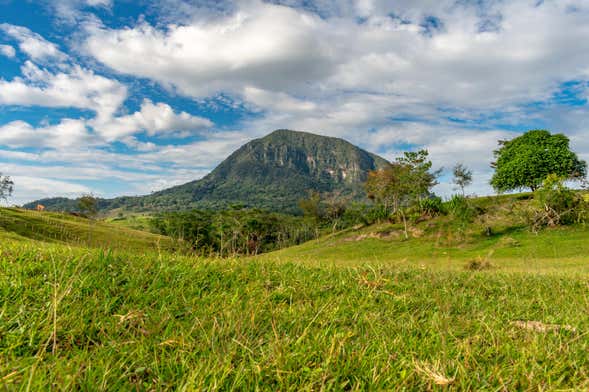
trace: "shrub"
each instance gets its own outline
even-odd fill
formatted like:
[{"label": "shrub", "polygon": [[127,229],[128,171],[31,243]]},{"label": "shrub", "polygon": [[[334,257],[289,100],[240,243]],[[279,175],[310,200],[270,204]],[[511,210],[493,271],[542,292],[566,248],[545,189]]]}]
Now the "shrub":
[{"label": "shrub", "polygon": [[445,203],[448,211],[454,218],[463,222],[469,222],[473,219],[476,214],[476,210],[472,206],[468,199],[464,196],[460,195],[454,195],[449,201]]},{"label": "shrub", "polygon": [[552,227],[560,225],[567,225],[577,223],[586,222],[589,214],[589,203],[577,192],[566,187],[564,184],[565,179],[552,174],[547,177],[540,189],[535,192],[533,209],[529,215],[530,224],[534,230],[544,226],[548,226]]},{"label": "shrub", "polygon": [[446,210],[442,201],[440,197],[435,196],[430,198],[424,199],[420,201],[418,207],[421,214],[432,216],[432,217],[441,215],[446,213]]}]

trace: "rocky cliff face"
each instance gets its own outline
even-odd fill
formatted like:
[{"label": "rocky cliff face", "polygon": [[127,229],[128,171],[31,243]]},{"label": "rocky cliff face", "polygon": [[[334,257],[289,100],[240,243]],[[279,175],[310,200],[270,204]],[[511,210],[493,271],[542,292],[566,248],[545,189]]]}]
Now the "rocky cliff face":
[{"label": "rocky cliff face", "polygon": [[241,203],[252,206],[284,211],[295,211],[298,200],[306,196],[310,190],[326,193],[335,192],[357,199],[362,199],[364,195],[363,184],[369,171],[379,168],[387,163],[384,159],[359,148],[341,139],[287,130],[278,130],[263,138],[253,140],[237,150],[207,176],[201,180],[160,192],[161,196],[171,193],[191,194],[197,204],[216,207],[233,203]]}]

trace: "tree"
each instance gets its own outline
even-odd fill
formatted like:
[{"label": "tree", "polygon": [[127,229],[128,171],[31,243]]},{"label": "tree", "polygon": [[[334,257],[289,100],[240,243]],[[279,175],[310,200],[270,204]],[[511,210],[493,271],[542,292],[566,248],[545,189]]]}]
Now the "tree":
[{"label": "tree", "polygon": [[95,197],[90,194],[86,194],[88,195],[84,195],[78,199],[78,207],[81,213],[85,214],[89,217],[94,217],[97,213],[97,201]]},{"label": "tree", "polygon": [[461,163],[459,163],[454,166],[453,171],[453,183],[458,186],[461,190],[463,197],[465,194],[465,187],[469,186],[472,182],[472,171],[467,168],[466,166]]},{"label": "tree", "polygon": [[431,189],[437,184],[437,180],[443,169],[441,168],[431,173],[432,163],[429,159],[429,153],[426,149],[415,152],[404,152],[404,156],[396,159],[396,161],[402,165],[408,166],[409,170],[409,180],[411,183],[411,192],[409,194],[413,201],[418,202],[431,195]]},{"label": "tree", "polygon": [[432,163],[428,158],[428,150],[421,150],[417,152],[405,152],[404,156],[380,170],[369,172],[365,186],[368,197],[384,206],[386,213],[391,212],[401,217],[404,225],[405,238],[408,238],[406,210],[417,204],[423,199],[431,195],[431,188],[437,184],[436,180],[441,170],[431,172]]},{"label": "tree", "polygon": [[323,214],[321,206],[321,196],[319,192],[315,191],[309,191],[309,194],[307,198],[300,199],[298,203],[299,208],[303,211],[303,215],[311,218],[317,222],[321,220]]},{"label": "tree", "polygon": [[14,188],[14,183],[9,176],[3,176],[1,172],[0,175],[0,200],[7,200],[8,197],[11,196]]},{"label": "tree", "polygon": [[391,213],[396,213],[400,210],[401,206],[411,191],[411,185],[409,181],[410,170],[409,166],[398,162],[394,162],[379,170],[369,172],[365,186],[368,198],[382,205],[387,215]]},{"label": "tree", "polygon": [[496,160],[490,165],[496,170],[490,182],[496,191],[501,192],[525,188],[529,188],[533,191],[539,188],[547,177],[552,174],[571,180],[582,180],[586,176],[587,165],[585,161],[580,160],[577,156],[569,147],[569,140],[564,134],[553,134],[545,130],[530,130],[524,134],[509,141],[503,140],[498,141],[500,148],[493,152]]}]

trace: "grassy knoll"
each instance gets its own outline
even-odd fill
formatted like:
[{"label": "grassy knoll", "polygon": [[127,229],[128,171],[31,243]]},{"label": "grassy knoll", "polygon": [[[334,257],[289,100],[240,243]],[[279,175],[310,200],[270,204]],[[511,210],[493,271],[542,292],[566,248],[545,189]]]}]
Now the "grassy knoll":
[{"label": "grassy knoll", "polygon": [[543,229],[534,233],[525,225],[524,212],[531,202],[528,194],[485,197],[470,200],[477,215],[465,223],[451,216],[441,216],[409,224],[409,239],[405,238],[402,225],[386,223],[342,231],[295,247],[260,256],[264,260],[279,262],[302,262],[315,266],[329,265],[354,266],[367,263],[374,266],[428,268],[438,270],[461,270],[471,262],[482,263],[495,270],[506,272],[526,271],[530,272],[589,273],[589,227],[585,224]]},{"label": "grassy knoll", "polygon": [[0,237],[10,237],[14,239],[43,241],[44,242],[54,242],[71,245],[142,251],[161,248],[167,249],[172,247],[172,242],[169,238],[98,220],[94,221],[68,214],[48,212],[42,212],[13,208],[0,208]]},{"label": "grassy knoll", "polygon": [[[406,241],[394,234],[395,226],[384,225],[345,232],[296,247],[255,258],[213,260],[183,257],[161,251],[68,247],[63,241],[27,239],[13,232],[0,231],[0,389],[12,390],[332,390],[544,390],[589,388],[589,276],[583,262],[587,254],[587,231],[582,227],[545,231],[535,235],[522,229],[480,238],[475,224],[458,239],[449,237],[451,223],[441,221],[427,230],[428,221],[419,224],[413,238]],[[478,255],[489,258],[492,267],[481,271],[463,268]],[[441,233],[447,235],[437,243],[430,241]]]},{"label": "grassy knoll", "polygon": [[474,238],[464,239],[451,230],[435,232],[407,240],[403,238],[399,228],[393,225],[380,225],[357,230],[351,230],[329,236],[297,246],[260,256],[261,259],[279,262],[301,262],[315,266],[329,265],[350,266],[365,264],[376,266],[428,268],[439,270],[462,270],[471,262],[486,262],[488,267],[504,272],[513,271],[573,273],[589,273],[589,228],[580,225],[564,228],[547,229],[535,234],[524,228],[511,230],[507,233],[488,236],[481,234]]}]

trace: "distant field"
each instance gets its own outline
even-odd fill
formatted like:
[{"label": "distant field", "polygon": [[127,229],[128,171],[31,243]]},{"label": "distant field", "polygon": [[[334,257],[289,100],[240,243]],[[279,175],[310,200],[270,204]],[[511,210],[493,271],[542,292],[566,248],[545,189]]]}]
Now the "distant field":
[{"label": "distant field", "polygon": [[[447,236],[454,231],[443,222],[427,229],[428,221],[418,225],[413,238],[405,241],[396,232],[397,226],[383,225],[341,233],[296,247],[254,258],[212,260],[178,256],[153,246],[156,236],[102,223],[95,224],[102,232],[87,244],[71,233],[54,240],[52,225],[63,219],[58,216],[17,215],[12,218],[25,220],[0,232],[0,384],[7,390],[303,390],[431,390],[447,388],[459,390],[587,390],[589,386],[589,336],[588,231],[583,226],[532,233],[522,229],[486,237],[475,224],[459,239]],[[86,221],[72,216],[72,225],[64,217],[63,230],[86,235]],[[101,249],[98,237],[120,245],[112,250]],[[57,219],[47,227],[42,226],[46,219]],[[64,239],[75,238],[73,247]]]}]

